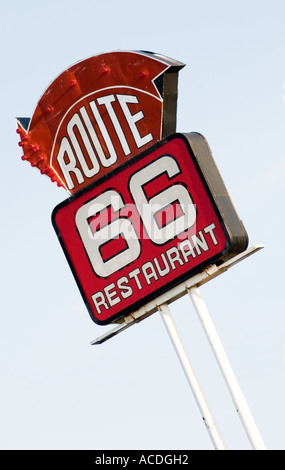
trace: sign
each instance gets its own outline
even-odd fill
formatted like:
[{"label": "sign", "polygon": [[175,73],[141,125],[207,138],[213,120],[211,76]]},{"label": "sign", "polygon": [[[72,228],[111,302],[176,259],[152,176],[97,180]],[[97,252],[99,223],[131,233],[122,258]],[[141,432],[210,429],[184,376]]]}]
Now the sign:
[{"label": "sign", "polygon": [[57,206],[53,211],[52,222],[92,319],[98,324],[107,324],[118,320],[207,266],[230,258],[243,251],[248,243],[247,234],[235,211],[205,140],[200,134],[173,134],[126,162]]},{"label": "sign", "polygon": [[118,51],[98,55],[79,62],[66,70],[55,79],[43,94],[38,103],[31,119],[18,118],[18,132],[21,138],[19,144],[23,150],[22,159],[27,161],[35,168],[72,194],[108,173],[114,168],[127,161],[156,142],[176,131],[176,116],[178,71],[185,65],[167,57],[147,52],[128,52]]}]

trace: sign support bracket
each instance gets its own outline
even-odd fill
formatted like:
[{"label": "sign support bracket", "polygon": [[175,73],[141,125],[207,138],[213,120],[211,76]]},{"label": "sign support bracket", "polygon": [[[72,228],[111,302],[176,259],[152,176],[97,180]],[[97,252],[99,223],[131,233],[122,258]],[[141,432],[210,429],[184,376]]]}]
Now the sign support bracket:
[{"label": "sign support bracket", "polygon": [[112,330],[92,341],[91,345],[100,344],[104,342],[155,312],[159,311],[193,393],[214,446],[218,450],[224,450],[225,446],[202,392],[174,323],[168,304],[182,296],[188,293],[210,344],[223,376],[232,397],[234,404],[253,449],[256,450],[265,450],[265,446],[232,369],[199,290],[199,287],[226,271],[231,267],[255,253],[264,247],[263,245],[254,245],[235,257],[219,265],[212,265],[208,267],[201,272],[162,295],[127,317],[124,318],[124,322]]},{"label": "sign support bracket", "polygon": [[136,323],[137,323],[159,310],[159,306],[165,303],[168,304],[187,294],[192,287],[199,287],[225,272],[231,267],[265,247],[261,244],[254,245],[243,252],[218,266],[215,264],[209,266],[199,273],[163,294],[159,296],[128,316],[124,317],[123,322],[118,324],[115,328],[98,337],[89,344],[96,345],[101,344],[106,341],[117,335]]}]

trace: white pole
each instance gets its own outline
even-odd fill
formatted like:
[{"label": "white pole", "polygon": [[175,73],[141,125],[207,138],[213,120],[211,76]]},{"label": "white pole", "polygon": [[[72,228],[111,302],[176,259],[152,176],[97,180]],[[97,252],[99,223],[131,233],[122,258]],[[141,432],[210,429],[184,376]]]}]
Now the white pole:
[{"label": "white pole", "polygon": [[252,446],[256,450],[265,450],[265,446],[251,413],[234,374],[212,321],[209,314],[206,306],[197,287],[193,287],[189,289],[189,294],[208,339],[210,343],[223,375],[233,399],[235,406]]},{"label": "white pole", "polygon": [[206,402],[186,353],[178,333],[171,314],[168,304],[164,303],[159,306],[160,313],[177,354],[184,371],[196,400],[202,415],[202,417],[209,433],[216,450],[226,450],[222,439],[220,436],[211,413]]}]

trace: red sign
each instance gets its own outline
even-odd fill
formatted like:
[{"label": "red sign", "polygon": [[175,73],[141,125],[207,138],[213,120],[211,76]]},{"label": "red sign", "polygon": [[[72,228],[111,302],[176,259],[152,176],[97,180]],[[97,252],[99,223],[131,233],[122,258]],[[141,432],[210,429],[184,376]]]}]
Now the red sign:
[{"label": "red sign", "polygon": [[197,134],[174,134],[119,167],[57,206],[53,213],[53,224],[77,282],[92,319],[99,324],[107,324],[134,311],[145,303],[214,262],[232,257],[247,247],[247,235],[232,205],[204,138]]},{"label": "red sign", "polygon": [[74,193],[96,180],[163,138],[175,132],[178,71],[182,68],[184,64],[157,54],[142,52],[128,52],[118,51],[98,55],[79,62],[66,70],[55,79],[43,94],[37,105],[31,120],[18,118],[18,132],[21,138],[19,143],[24,153],[22,158],[69,192]]}]

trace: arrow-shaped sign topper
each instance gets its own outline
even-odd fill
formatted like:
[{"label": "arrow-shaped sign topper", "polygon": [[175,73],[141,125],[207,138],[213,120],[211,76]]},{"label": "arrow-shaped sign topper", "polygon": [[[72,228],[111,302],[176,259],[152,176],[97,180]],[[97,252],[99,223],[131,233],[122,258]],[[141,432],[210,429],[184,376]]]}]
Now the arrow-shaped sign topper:
[{"label": "arrow-shaped sign topper", "polygon": [[177,86],[179,70],[185,65],[177,61],[151,52],[129,52],[117,51],[98,55],[77,63],[60,74],[51,84],[43,94],[38,103],[31,119],[25,118],[17,118],[17,131],[21,139],[19,143],[23,150],[22,159],[28,161],[34,167],[71,193],[76,192],[136,155],[158,141],[176,131]]}]

